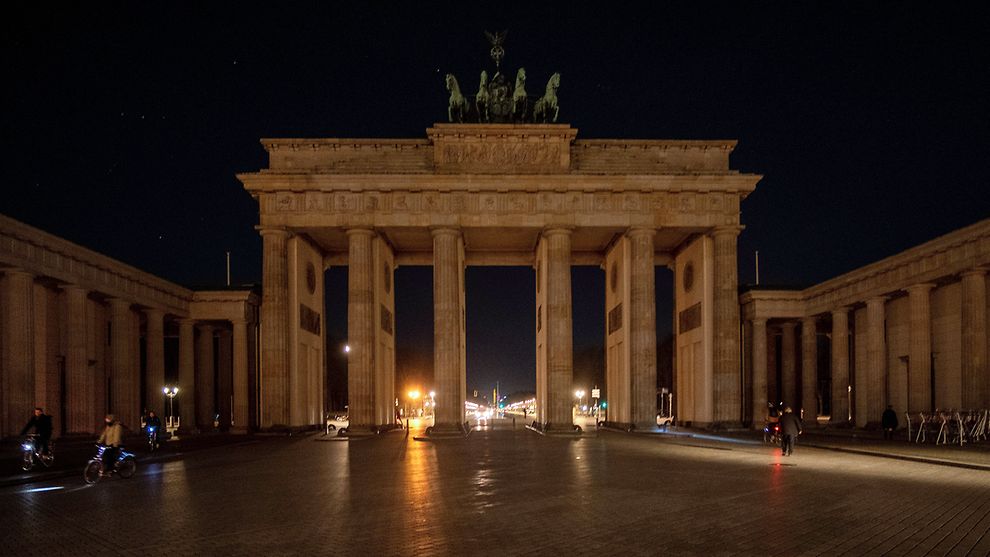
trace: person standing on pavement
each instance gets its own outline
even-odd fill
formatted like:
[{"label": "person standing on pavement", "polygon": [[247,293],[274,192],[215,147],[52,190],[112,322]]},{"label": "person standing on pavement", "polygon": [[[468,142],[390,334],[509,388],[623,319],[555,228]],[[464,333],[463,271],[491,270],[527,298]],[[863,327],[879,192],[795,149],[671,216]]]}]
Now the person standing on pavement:
[{"label": "person standing on pavement", "polygon": [[800,419],[794,414],[792,409],[788,406],[784,410],[783,414],[779,417],[779,424],[781,428],[782,438],[782,443],[781,447],[783,456],[790,456],[793,452],[794,444],[798,435],[802,434],[802,425]]},{"label": "person standing on pavement", "polygon": [[898,420],[897,415],[892,406],[889,404],[882,414],[881,422],[884,433],[884,440],[893,440],[894,433],[898,426]]},{"label": "person standing on pavement", "polygon": [[39,453],[50,454],[50,441],[53,430],[52,419],[50,415],[45,415],[42,407],[36,407],[33,412],[33,416],[29,420],[20,433],[21,437],[25,435],[33,428],[38,436],[37,441],[36,449]]},{"label": "person standing on pavement", "polygon": [[98,443],[106,446],[103,455],[103,470],[102,474],[108,474],[113,470],[113,466],[119,454],[123,436],[123,426],[118,422],[113,414],[108,414],[105,418],[106,425],[98,440]]}]

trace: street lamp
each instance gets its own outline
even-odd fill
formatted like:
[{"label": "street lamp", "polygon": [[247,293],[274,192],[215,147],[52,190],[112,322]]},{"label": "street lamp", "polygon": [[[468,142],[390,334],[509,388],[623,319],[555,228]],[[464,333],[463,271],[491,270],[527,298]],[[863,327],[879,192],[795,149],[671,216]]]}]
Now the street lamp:
[{"label": "street lamp", "polygon": [[163,388],[163,394],[169,398],[169,410],[168,423],[169,427],[173,427],[174,416],[173,409],[173,401],[179,390],[178,386],[169,387],[167,386]]},{"label": "street lamp", "polygon": [[420,398],[420,392],[415,389],[408,391],[407,395],[410,402],[410,406],[409,408],[412,412],[415,402]]},{"label": "street lamp", "polygon": [[343,352],[346,354],[350,352],[351,350],[349,344],[345,344],[343,348]]},{"label": "street lamp", "polygon": [[582,405],[583,397],[584,397],[586,393],[583,389],[578,389],[580,390],[575,391],[575,396],[578,400],[578,410],[580,411]]}]

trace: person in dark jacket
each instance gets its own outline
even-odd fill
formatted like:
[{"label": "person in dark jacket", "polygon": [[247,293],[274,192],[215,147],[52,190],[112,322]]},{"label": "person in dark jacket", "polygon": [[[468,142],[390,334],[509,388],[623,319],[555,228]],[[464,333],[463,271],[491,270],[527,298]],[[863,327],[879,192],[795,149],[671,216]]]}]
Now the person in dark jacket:
[{"label": "person in dark jacket", "polygon": [[42,407],[35,407],[33,415],[21,431],[21,436],[25,435],[33,428],[38,436],[36,442],[36,449],[45,454],[50,454],[50,440],[53,432],[53,428],[51,416],[44,414]]},{"label": "person in dark jacket", "polygon": [[884,433],[884,439],[889,440],[893,439],[894,433],[898,426],[898,420],[897,415],[892,406],[889,404],[882,414],[881,419],[881,423]]},{"label": "person in dark jacket", "polygon": [[782,452],[783,456],[788,456],[793,453],[794,444],[796,439],[802,432],[802,425],[800,420],[790,407],[786,407],[783,413],[780,417],[779,422],[781,428],[782,440]]}]

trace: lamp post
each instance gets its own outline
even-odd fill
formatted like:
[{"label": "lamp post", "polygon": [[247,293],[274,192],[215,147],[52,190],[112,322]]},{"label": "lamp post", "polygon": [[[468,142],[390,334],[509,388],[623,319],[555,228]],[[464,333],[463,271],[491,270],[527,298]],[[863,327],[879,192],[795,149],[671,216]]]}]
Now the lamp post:
[{"label": "lamp post", "polygon": [[174,423],[173,401],[179,390],[178,386],[169,387],[167,386],[163,388],[163,394],[169,398],[169,414],[167,423],[169,427],[174,427],[173,421]]},{"label": "lamp post", "polygon": [[430,391],[429,393],[431,408],[431,413],[434,423],[436,419],[435,412],[436,414],[436,407],[435,398],[436,394],[435,391]]},{"label": "lamp post", "polygon": [[580,412],[582,404],[583,398],[586,394],[584,390],[578,389],[580,390],[575,391],[575,396],[578,400],[578,411]]},{"label": "lamp post", "polygon": [[413,406],[420,397],[420,392],[417,390],[411,390],[406,394],[408,394],[408,398],[410,402],[409,410],[411,411],[413,410]]}]

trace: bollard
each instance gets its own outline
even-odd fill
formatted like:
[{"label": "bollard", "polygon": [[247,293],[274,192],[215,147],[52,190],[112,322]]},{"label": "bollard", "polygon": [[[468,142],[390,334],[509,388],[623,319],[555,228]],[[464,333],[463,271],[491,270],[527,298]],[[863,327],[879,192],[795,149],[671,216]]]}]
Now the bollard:
[{"label": "bollard", "polygon": [[512,419],[513,427],[514,430],[516,427],[516,419],[514,416]]}]

